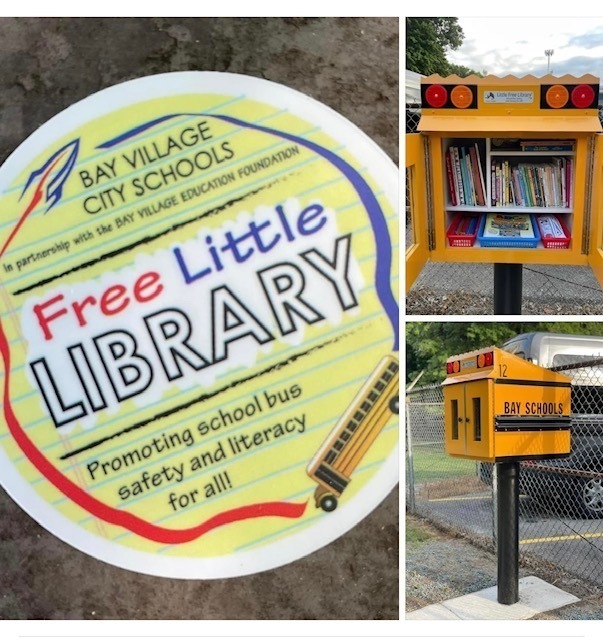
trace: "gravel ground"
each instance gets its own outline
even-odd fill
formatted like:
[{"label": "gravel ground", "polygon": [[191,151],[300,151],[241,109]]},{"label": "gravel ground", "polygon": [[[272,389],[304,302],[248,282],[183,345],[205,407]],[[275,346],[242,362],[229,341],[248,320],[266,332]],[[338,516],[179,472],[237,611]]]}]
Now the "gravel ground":
[{"label": "gravel ground", "polygon": [[[406,520],[406,611],[408,612],[496,585],[497,579],[497,558],[493,553],[473,545],[469,540],[437,528],[424,520],[408,514]],[[532,563],[520,566],[519,578],[531,575],[536,576],[579,598],[580,602],[538,615],[533,619],[552,620],[603,620],[603,590],[546,565]]]},{"label": "gravel ground", "polygon": [[[493,315],[493,295],[486,296],[460,288],[456,291],[444,293],[428,286],[409,292],[406,303],[406,314],[412,315]],[[524,299],[522,303],[522,315],[598,315],[603,314],[603,302],[575,301],[568,301],[545,299]]]},{"label": "gravel ground", "polygon": [[[493,264],[427,263],[407,297],[406,312],[410,315],[487,315],[493,313]],[[522,306],[522,315],[590,315],[603,313],[603,293],[590,267],[537,265],[523,267]]]}]

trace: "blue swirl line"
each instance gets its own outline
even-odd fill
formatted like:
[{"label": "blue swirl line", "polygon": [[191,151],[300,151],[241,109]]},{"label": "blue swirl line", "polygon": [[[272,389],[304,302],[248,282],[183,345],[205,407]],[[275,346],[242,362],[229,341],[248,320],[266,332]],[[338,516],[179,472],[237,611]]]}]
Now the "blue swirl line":
[{"label": "blue swirl line", "polygon": [[291,134],[267,127],[249,123],[230,116],[207,114],[199,114],[205,117],[217,118],[238,126],[249,128],[287,139],[310,149],[334,165],[351,183],[356,191],[368,214],[373,231],[377,249],[375,283],[378,297],[392,325],[394,333],[394,340],[393,351],[399,351],[399,308],[391,290],[390,281],[392,258],[391,239],[384,214],[369,185],[355,169],[336,154],[313,142],[303,139]]},{"label": "blue swirl line", "polygon": [[167,120],[185,116],[197,116],[203,114],[191,113],[179,113],[175,114],[166,115],[145,123],[127,131],[120,135],[101,144],[96,147],[98,149],[108,149],[149,129]]}]

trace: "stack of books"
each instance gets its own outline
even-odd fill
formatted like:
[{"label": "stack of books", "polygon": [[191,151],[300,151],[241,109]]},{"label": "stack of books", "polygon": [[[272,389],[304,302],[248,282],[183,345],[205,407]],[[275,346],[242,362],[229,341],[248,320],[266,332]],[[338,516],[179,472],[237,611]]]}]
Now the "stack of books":
[{"label": "stack of books", "polygon": [[573,176],[573,162],[571,158],[560,157],[551,159],[549,163],[524,163],[514,164],[507,161],[496,160],[492,162],[491,184],[491,204],[498,207],[509,206],[570,208],[572,199],[571,188]]},{"label": "stack of books", "polygon": [[574,140],[521,140],[520,145],[522,151],[549,151],[553,152],[558,151],[574,151]]},{"label": "stack of books", "polygon": [[480,152],[478,143],[470,145],[460,146],[452,146],[445,152],[445,158],[450,201],[452,205],[486,206],[486,192]]},{"label": "stack of books", "polygon": [[540,239],[540,233],[531,214],[490,213],[483,216],[478,234],[478,238],[482,247],[532,248],[536,248]]}]

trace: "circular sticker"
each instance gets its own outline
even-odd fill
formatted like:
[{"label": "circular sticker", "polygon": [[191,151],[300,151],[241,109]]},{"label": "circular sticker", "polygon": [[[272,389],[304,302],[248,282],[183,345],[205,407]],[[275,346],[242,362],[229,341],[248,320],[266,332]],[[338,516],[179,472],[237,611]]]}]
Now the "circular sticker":
[{"label": "circular sticker", "polygon": [[398,375],[397,168],[367,136],[329,108],[291,89],[252,77],[210,72],[184,72],[141,78],[102,91],[59,113],[24,142],[0,169],[0,225],[2,416],[0,423],[0,482],[33,518],[67,543],[105,562],[144,573],[181,578],[216,578],[243,575],[283,565],[316,550],[346,532],[378,505],[398,481]]}]

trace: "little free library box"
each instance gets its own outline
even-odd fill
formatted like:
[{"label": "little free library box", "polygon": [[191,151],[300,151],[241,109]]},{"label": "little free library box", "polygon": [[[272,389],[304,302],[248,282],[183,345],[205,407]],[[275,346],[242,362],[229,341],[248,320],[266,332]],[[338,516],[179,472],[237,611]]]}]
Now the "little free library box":
[{"label": "little free library box", "polygon": [[441,77],[433,75],[421,79],[422,113],[417,133],[406,135],[406,177],[409,196],[407,205],[410,209],[410,244],[406,253],[406,286],[407,292],[427,261],[521,264],[525,263],[590,265],[599,281],[603,285],[603,213],[602,208],[603,156],[598,108],[599,79],[591,75],[536,78],[532,76]]}]

